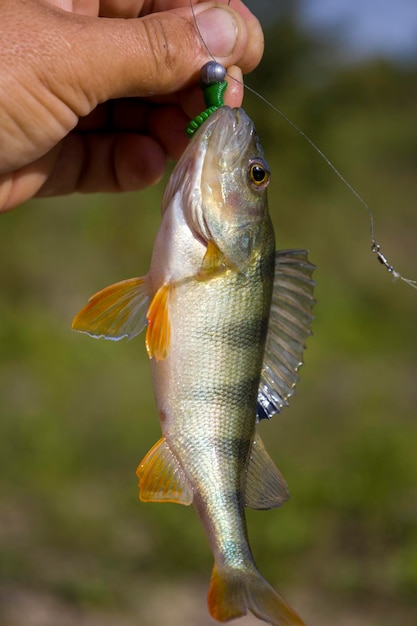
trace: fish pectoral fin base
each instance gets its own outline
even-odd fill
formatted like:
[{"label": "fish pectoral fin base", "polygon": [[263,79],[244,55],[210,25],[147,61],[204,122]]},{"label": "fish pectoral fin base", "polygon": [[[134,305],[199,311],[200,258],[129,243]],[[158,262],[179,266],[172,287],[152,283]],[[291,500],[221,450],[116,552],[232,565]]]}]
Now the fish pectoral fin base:
[{"label": "fish pectoral fin base", "polygon": [[226,267],[225,262],[225,257],[213,240],[209,240],[207,246],[206,252],[203,259],[201,267],[196,277],[200,281],[208,280],[225,271]]},{"label": "fish pectoral fin base", "polygon": [[77,331],[86,333],[95,338],[102,338],[117,341],[124,338],[130,339],[139,334],[146,324],[146,311],[148,304],[148,298],[146,282],[146,276],[125,280],[109,286],[92,296],[86,306],[77,314],[72,323],[72,329]]},{"label": "fish pectoral fin base", "polygon": [[305,626],[304,622],[288,604],[269,584],[256,570],[250,573],[240,570],[221,570],[215,565],[213,569],[208,599],[209,612],[213,618],[220,622],[226,622],[245,615],[249,609],[257,618],[275,626]]},{"label": "fish pectoral fin base", "polygon": [[256,433],[251,449],[246,478],[245,505],[250,508],[259,510],[264,509],[269,509],[278,507],[288,500],[289,494],[287,483],[270,457],[265,448],[260,436]]},{"label": "fish pectoral fin base", "polygon": [[136,473],[139,479],[140,499],[146,502],[171,502],[186,505],[192,504],[193,498],[193,490],[181,466],[169,447],[164,436],[149,451],[137,469]]},{"label": "fish pectoral fin base", "polygon": [[148,322],[148,326],[146,336],[146,346],[149,358],[154,358],[158,361],[165,359],[169,351],[171,335],[171,327],[169,311],[169,304],[172,285],[168,283],[158,289],[150,305],[146,315]]}]

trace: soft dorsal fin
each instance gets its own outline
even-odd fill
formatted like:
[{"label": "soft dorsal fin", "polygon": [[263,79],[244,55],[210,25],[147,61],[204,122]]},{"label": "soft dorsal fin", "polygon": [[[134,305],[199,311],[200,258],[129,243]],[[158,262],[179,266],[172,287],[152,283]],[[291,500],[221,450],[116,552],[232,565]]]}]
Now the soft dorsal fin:
[{"label": "soft dorsal fin", "polygon": [[193,490],[181,466],[169,447],[164,436],[149,451],[137,469],[136,473],[139,479],[140,497],[141,501],[164,502],[172,502],[190,506],[193,500]]},{"label": "soft dorsal fin", "polygon": [[245,501],[245,505],[253,509],[269,509],[278,507],[288,500],[289,496],[288,487],[285,480],[268,454],[258,433],[256,433],[252,444],[246,477]]},{"label": "soft dorsal fin", "polygon": [[125,280],[109,286],[92,296],[86,306],[77,314],[72,323],[72,329],[77,331],[86,333],[95,338],[103,338],[116,341],[126,338],[131,339],[142,331],[146,323],[146,312],[148,304],[146,277],[141,277]]},{"label": "soft dorsal fin", "polygon": [[169,351],[171,336],[171,325],[169,311],[171,286],[168,282],[158,289],[152,301],[146,314],[148,321],[148,326],[146,336],[146,346],[149,358],[153,358],[157,361],[165,359]]},{"label": "soft dorsal fin", "polygon": [[265,351],[258,396],[257,419],[270,418],[288,404],[288,399],[293,395],[295,386],[298,380],[298,371],[303,363],[303,352],[307,337],[311,335],[312,311],[315,302],[313,294],[315,284],[312,278],[315,267],[308,260],[306,250],[285,250],[276,252],[274,285]]}]

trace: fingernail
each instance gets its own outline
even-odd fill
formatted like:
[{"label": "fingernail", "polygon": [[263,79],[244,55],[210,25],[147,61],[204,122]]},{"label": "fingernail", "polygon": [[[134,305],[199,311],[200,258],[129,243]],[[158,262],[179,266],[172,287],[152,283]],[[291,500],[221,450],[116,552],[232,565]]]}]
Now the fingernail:
[{"label": "fingernail", "polygon": [[196,21],[202,37],[206,45],[213,56],[220,57],[226,57],[231,55],[237,42],[238,32],[238,28],[231,12],[219,7],[214,7],[196,14]]}]

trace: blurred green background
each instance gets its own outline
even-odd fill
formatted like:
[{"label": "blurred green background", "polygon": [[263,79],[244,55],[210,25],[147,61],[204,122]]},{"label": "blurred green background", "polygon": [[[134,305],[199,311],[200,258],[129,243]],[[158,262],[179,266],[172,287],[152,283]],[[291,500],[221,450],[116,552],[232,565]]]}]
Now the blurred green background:
[{"label": "blurred green background", "polygon": [[[0,577],[0,624],[7,626],[127,625],[214,625],[207,615],[205,600],[212,559],[193,510],[173,505],[142,504],[137,499],[135,467],[160,435],[143,338],[119,344],[95,341],[70,331],[71,319],[92,293],[117,280],[146,273],[159,220],[159,210],[164,183],[141,194],[69,197],[34,201],[0,218]],[[318,267],[314,335],[309,341],[299,387],[288,411],[260,427],[270,452],[289,483],[292,499],[280,511],[248,512],[249,536],[261,572],[292,602],[310,626],[390,626],[417,624],[417,291],[393,280],[371,253],[367,212],[293,129],[257,99],[248,94],[244,107],[254,119],[274,177],[269,201],[279,248],[306,247]],[[265,61],[247,82],[272,101],[310,136],[373,207],[377,238],[390,261],[406,276],[417,278],[417,65],[375,59],[349,64],[332,44],[303,31],[290,10],[267,34]],[[241,625],[260,623],[245,617]]]}]

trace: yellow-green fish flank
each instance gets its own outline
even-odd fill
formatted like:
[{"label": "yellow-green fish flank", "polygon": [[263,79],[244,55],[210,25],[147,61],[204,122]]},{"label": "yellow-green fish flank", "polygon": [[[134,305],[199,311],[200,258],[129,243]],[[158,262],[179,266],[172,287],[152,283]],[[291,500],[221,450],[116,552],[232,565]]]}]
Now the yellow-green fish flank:
[{"label": "yellow-green fish flank", "polygon": [[143,501],[193,503],[207,536],[215,560],[209,594],[210,615],[222,622],[241,616],[249,610],[258,618],[276,626],[303,626],[302,620],[257,571],[249,546],[243,508],[267,509],[279,506],[289,498],[286,483],[267,453],[255,429],[257,421],[281,411],[292,395],[312,319],[313,293],[312,267],[304,250],[275,252],[275,240],[267,205],[266,191],[270,174],[252,122],[242,109],[221,108],[210,116],[194,136],[172,174],[164,194],[162,222],[156,238],[149,273],[145,277],[125,280],[96,294],[74,320],[73,329],[109,339],[133,338],[146,326],[146,346],[151,362],[153,384],[163,435],[138,466],[140,496]]}]

